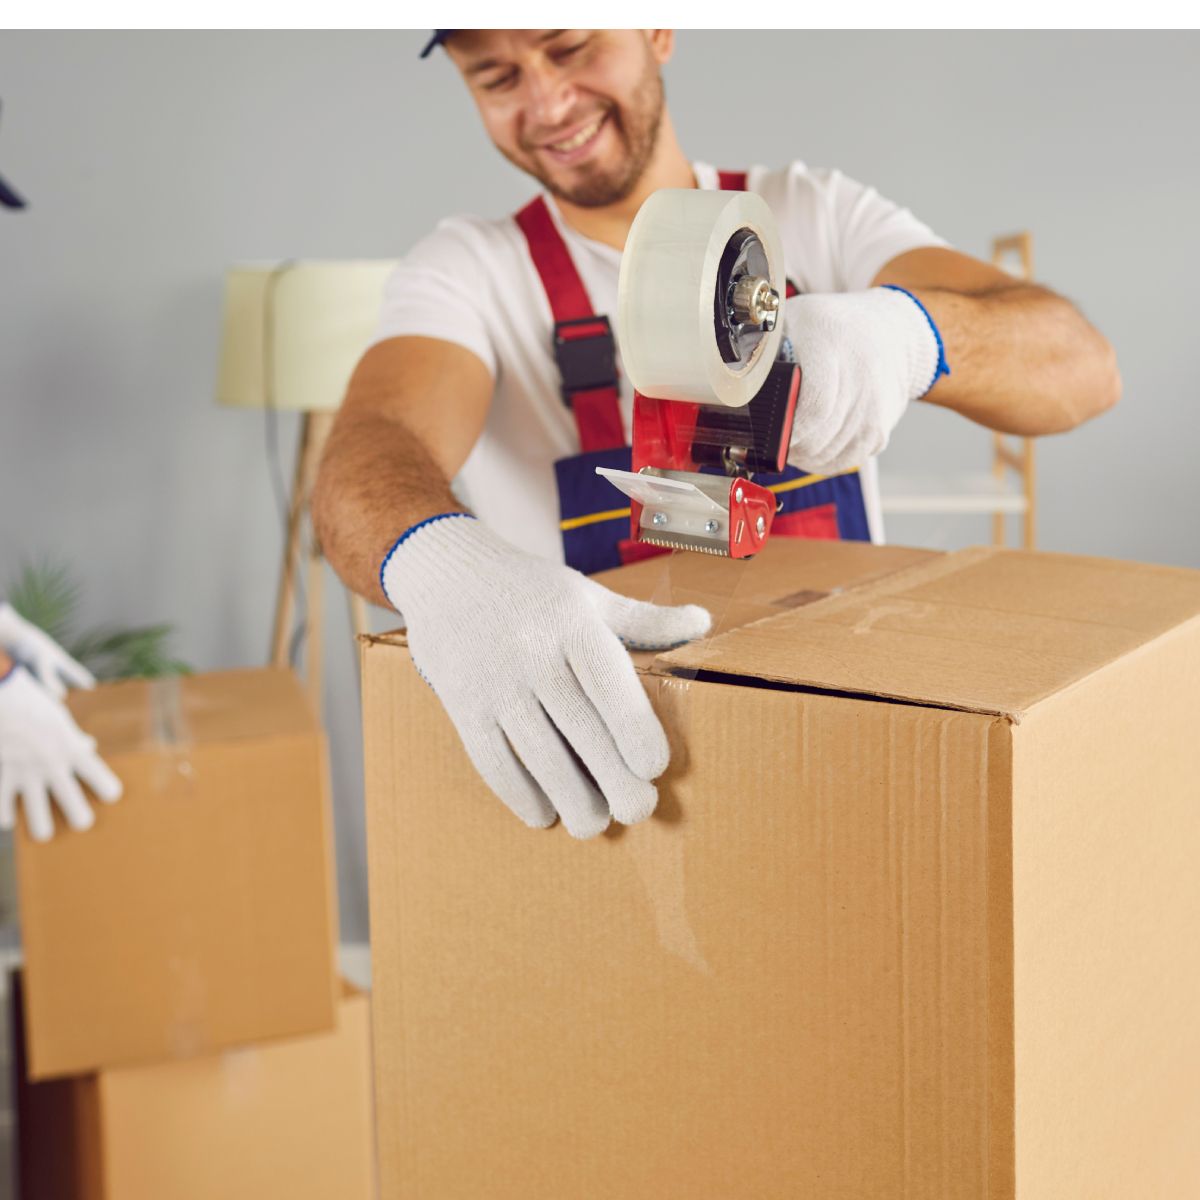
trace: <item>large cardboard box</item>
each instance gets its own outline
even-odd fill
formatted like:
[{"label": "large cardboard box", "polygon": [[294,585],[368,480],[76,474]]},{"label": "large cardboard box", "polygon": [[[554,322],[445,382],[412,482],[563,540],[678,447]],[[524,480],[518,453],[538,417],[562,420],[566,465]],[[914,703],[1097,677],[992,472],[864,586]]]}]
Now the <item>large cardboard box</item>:
[{"label": "large cardboard box", "polygon": [[106,685],[71,697],[71,710],[124,783],[125,794],[115,806],[96,805],[96,825],[84,833],[60,828],[52,842],[38,845],[18,830],[19,897],[26,979],[29,1068],[34,1079],[77,1074],[103,1067],[196,1055],[242,1043],[333,1028],[336,995],[335,914],[326,749],[323,735],[300,682],[287,670],[228,671],[161,681]]},{"label": "large cardboard box", "polygon": [[603,581],[642,598],[709,603],[722,630],[710,640],[637,661],[673,748],[654,819],[586,842],[521,826],[477,779],[437,698],[415,673],[400,635],[370,639],[363,649],[377,1093],[382,1189],[385,1200],[878,1200],[1196,1198],[1200,1188],[1200,572],[1064,555],[975,548],[943,556],[883,547],[776,540],[749,565],[686,554],[637,564]]},{"label": "large cardboard box", "polygon": [[87,1076],[33,1083],[18,1075],[20,1200],[371,1200],[375,1195],[368,996],[344,983],[333,1032],[282,1039],[192,1059],[142,1067],[107,1069]]}]

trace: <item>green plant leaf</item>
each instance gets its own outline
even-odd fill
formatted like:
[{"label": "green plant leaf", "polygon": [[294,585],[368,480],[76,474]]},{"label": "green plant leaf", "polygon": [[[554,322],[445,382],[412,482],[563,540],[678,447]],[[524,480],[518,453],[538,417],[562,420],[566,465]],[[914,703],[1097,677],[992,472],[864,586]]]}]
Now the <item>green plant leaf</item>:
[{"label": "green plant leaf", "polygon": [[79,607],[80,589],[66,566],[44,561],[23,563],[16,578],[7,590],[7,600],[20,615],[37,626],[61,644],[70,640],[70,629]]},{"label": "green plant leaf", "polygon": [[71,628],[80,603],[81,590],[65,565],[44,562],[23,564],[7,596],[14,609],[61,644],[100,680],[128,678],[152,678],[192,672],[188,665],[170,655],[168,645],[173,629],[168,623],[127,629],[112,625],[100,626],[72,637]]}]

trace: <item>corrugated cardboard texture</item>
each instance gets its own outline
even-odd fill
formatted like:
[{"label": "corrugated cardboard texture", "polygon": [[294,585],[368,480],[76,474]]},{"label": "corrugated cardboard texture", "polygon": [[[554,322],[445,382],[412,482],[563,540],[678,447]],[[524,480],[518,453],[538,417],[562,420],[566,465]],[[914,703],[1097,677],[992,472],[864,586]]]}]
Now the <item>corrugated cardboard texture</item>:
[{"label": "corrugated cardboard texture", "polygon": [[1007,724],[968,714],[671,680],[661,680],[657,703],[676,750],[656,819],[582,845],[557,828],[537,834],[520,826],[476,780],[438,703],[401,654],[382,646],[366,652],[371,871],[380,1163],[385,1198],[565,1198],[979,1197],[1011,1177],[1011,1011],[1001,966],[1008,960]]},{"label": "corrugated cardboard texture", "polygon": [[[641,675],[673,744],[654,819],[585,843],[521,826],[478,780],[446,715],[396,637],[368,641],[363,653],[380,1171],[385,1200],[601,1200],[993,1200],[1200,1195],[1200,1169],[1186,1135],[1200,1126],[1196,1005],[1198,668],[1200,573],[982,550],[860,571],[855,583],[804,584],[801,548],[789,551],[800,591],[829,594],[788,609],[786,571],[758,596],[770,612],[714,639],[723,675],[705,651],[660,655]],[[879,699],[872,683],[930,691],[930,703]],[[1012,709],[1012,717],[958,709],[974,701]],[[885,673],[862,647],[895,654]],[[1125,698],[1142,710],[1132,722],[1119,718]],[[822,692],[805,689],[813,660]],[[693,591],[720,593],[697,575]],[[944,672],[920,663],[921,646]]]},{"label": "corrugated cardboard texture", "polygon": [[22,1200],[335,1200],[368,1200],[375,1195],[368,1000],[365,994],[344,985],[334,1032],[287,1039],[195,1059],[147,1067],[109,1070],[83,1077],[21,1086]]},{"label": "corrugated cardboard texture", "polygon": [[1200,1194],[1200,623],[1195,619],[1034,709],[1015,735],[1014,887],[1018,1196],[1023,1197],[1186,1198]]},{"label": "corrugated cardboard texture", "polygon": [[115,806],[97,805],[95,828],[82,833],[60,829],[52,843],[38,845],[19,833],[18,858],[31,1070],[35,1078],[83,1072],[102,1066],[184,1057],[259,1039],[329,1029],[335,1020],[334,911],[325,743],[302,688],[290,671],[256,670],[193,676],[162,688],[142,683],[103,686],[71,701],[83,728],[98,737],[101,752],[125,783],[125,795]]},{"label": "corrugated cardboard texture", "polygon": [[1019,718],[1029,707],[1200,612],[1200,572],[1077,556],[976,547],[914,565],[905,570],[760,621],[726,635],[687,645],[658,658],[665,670],[704,670],[924,702]]}]

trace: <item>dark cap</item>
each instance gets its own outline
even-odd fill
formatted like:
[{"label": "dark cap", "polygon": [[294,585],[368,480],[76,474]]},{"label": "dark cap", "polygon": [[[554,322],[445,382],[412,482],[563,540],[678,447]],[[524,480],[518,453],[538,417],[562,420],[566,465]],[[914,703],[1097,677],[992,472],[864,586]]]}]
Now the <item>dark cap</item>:
[{"label": "dark cap", "polygon": [[455,30],[445,30],[439,29],[432,31],[431,38],[419,55],[420,58],[426,58],[438,45],[443,45],[450,35],[457,31]]}]

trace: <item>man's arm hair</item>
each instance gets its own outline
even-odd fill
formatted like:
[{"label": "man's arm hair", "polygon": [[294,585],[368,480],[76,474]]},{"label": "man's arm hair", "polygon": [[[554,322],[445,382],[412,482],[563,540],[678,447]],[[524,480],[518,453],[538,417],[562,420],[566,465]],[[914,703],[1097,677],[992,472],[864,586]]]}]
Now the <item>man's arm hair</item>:
[{"label": "man's arm hair", "polygon": [[924,305],[940,331],[951,373],[939,379],[924,400],[952,409],[990,429],[1033,437],[1069,430],[1113,406],[1120,396],[1121,382],[1113,346],[1069,301],[1042,286],[1017,280],[993,266],[946,248],[924,248],[902,254],[884,266],[874,280],[875,285],[894,284],[911,291]]},{"label": "man's arm hair", "polygon": [[493,382],[489,369],[475,354],[453,343],[425,337],[397,337],[371,346],[356,368],[326,444],[312,498],[313,523],[324,554],[347,586],[375,603],[388,606],[379,581],[380,566],[391,545],[409,527],[430,516],[463,508],[449,487],[482,431],[491,401]]}]

